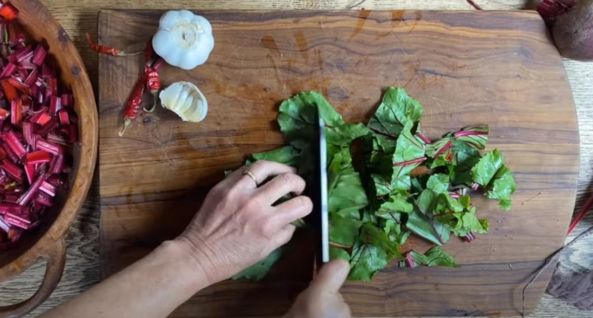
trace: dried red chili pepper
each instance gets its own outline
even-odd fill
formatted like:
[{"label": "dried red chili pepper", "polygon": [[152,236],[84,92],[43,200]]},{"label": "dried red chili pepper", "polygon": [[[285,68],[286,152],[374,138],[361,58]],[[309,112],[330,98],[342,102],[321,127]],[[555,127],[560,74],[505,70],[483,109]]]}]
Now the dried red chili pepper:
[{"label": "dried red chili pepper", "polygon": [[145,88],[145,77],[141,76],[138,80],[132,92],[127,101],[122,114],[124,122],[122,128],[119,133],[119,137],[123,136],[127,128],[131,125],[132,121],[138,116],[141,106],[144,92]]},{"label": "dried red chili pepper", "polygon": [[149,40],[146,45],[144,53],[145,60],[146,66],[151,66],[153,62],[153,58],[155,54],[152,44],[152,42],[153,41]]},{"label": "dried red chili pepper", "polygon": [[90,48],[100,54],[103,54],[113,56],[128,56],[140,54],[140,52],[138,52],[128,53],[118,48],[117,48],[101,45],[93,41],[89,32],[86,35],[87,42]]},{"label": "dried red chili pepper", "polygon": [[162,86],[161,80],[158,72],[160,67],[164,63],[164,59],[158,58],[155,63],[151,66],[145,66],[146,86],[147,88],[153,96],[153,105],[149,108],[144,107],[145,112],[152,112],[155,110],[158,100],[158,94]]}]

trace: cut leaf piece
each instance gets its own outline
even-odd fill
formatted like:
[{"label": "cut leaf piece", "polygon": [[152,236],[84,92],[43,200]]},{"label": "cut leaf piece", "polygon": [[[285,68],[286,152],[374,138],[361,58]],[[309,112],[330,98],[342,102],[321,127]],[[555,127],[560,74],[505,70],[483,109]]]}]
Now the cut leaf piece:
[{"label": "cut leaf piece", "polygon": [[363,223],[361,221],[346,217],[342,217],[338,215],[332,214],[330,217],[330,229],[329,234],[330,243],[336,244],[340,246],[351,247],[359,236],[359,229]]},{"label": "cut leaf piece", "polygon": [[279,109],[278,122],[281,130],[289,141],[300,139],[308,140],[313,137],[315,119],[315,107],[318,107],[319,115],[324,121],[327,127],[336,127],[344,124],[342,117],[329,103],[320,93],[313,91],[308,92],[302,92],[282,102]]},{"label": "cut leaf piece", "polygon": [[416,100],[410,97],[403,88],[399,88],[389,87],[385,92],[381,103],[368,124],[369,129],[378,135],[392,139],[396,139],[406,125],[410,124],[412,128],[420,119],[423,113],[422,105]]},{"label": "cut leaf piece", "polygon": [[411,251],[409,252],[412,256],[416,264],[420,265],[429,266],[435,266],[456,267],[457,265],[453,257],[449,255],[443,250],[441,246],[435,246],[430,249],[424,254],[419,253],[415,251]]},{"label": "cut leaf piece", "polygon": [[506,166],[502,166],[498,171],[494,177],[491,183],[486,189],[486,195],[488,198],[498,200],[500,205],[503,210],[510,210],[511,206],[511,196],[516,190],[516,184],[513,176],[510,170]]},{"label": "cut leaf piece", "polygon": [[282,147],[266,152],[252,154],[252,161],[261,160],[265,160],[277,162],[292,166],[297,166],[299,162],[301,152],[297,149],[290,145]]},{"label": "cut leaf piece", "polygon": [[410,179],[409,175],[411,171],[424,161],[425,157],[424,143],[416,136],[412,135],[411,131],[412,123],[408,122],[397,139],[395,151],[393,157],[393,170],[391,178],[391,185],[394,190],[402,190],[406,191],[410,189]]},{"label": "cut leaf piece", "polygon": [[359,218],[359,210],[367,206],[368,202],[360,177],[352,165],[352,159],[348,148],[344,148],[340,152],[336,153],[330,163],[328,181],[328,209],[331,214],[337,214],[346,217]]},{"label": "cut leaf piece", "polygon": [[[446,240],[439,235],[435,229],[431,220],[428,216],[425,216],[415,210],[414,212],[409,214],[406,224],[406,227],[411,231],[421,237],[429,241],[438,245],[442,245]],[[446,238],[448,239],[448,230],[447,234]]]},{"label": "cut leaf piece", "polygon": [[387,219],[391,219],[393,213],[398,213],[402,212],[405,213],[409,213],[413,211],[413,205],[407,201],[407,196],[403,194],[399,193],[394,193],[389,197],[388,201],[382,203],[374,214],[378,216]]},{"label": "cut leaf piece", "polygon": [[370,223],[365,223],[362,227],[360,233],[360,238],[363,243],[371,244],[384,250],[387,254],[388,260],[395,258],[400,259],[403,258],[399,251],[399,246],[394,242],[392,242],[384,231]]},{"label": "cut leaf piece", "polygon": [[486,153],[472,169],[472,177],[473,181],[483,186],[487,186],[498,171],[503,165],[503,157],[497,149],[494,149],[493,151]]},{"label": "cut leaf piece", "polygon": [[334,247],[330,247],[330,258],[331,260],[340,259],[347,261],[350,261],[350,254],[345,250],[341,248]]},{"label": "cut leaf piece", "polygon": [[431,190],[435,193],[446,193],[448,192],[449,184],[449,176],[446,175],[441,173],[437,173],[430,176],[427,182],[426,188]]},{"label": "cut leaf piece", "polygon": [[349,279],[354,280],[370,281],[376,272],[384,268],[388,263],[387,253],[382,249],[372,245],[360,244],[353,249],[351,260],[351,270],[349,275]]}]

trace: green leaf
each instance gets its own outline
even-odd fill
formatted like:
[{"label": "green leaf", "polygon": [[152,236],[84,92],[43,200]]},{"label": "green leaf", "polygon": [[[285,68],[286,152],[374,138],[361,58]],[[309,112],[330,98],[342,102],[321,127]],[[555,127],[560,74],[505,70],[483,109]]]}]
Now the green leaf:
[{"label": "green leaf", "polygon": [[409,231],[403,231],[397,236],[396,236],[394,241],[398,243],[400,246],[404,244],[406,244],[405,243],[411,234],[411,232]]},{"label": "green leaf", "polygon": [[393,191],[390,181],[387,180],[382,176],[378,174],[372,174],[371,177],[373,181],[375,190],[375,196],[377,197],[381,197],[387,195]]},{"label": "green leaf", "polygon": [[461,212],[464,210],[464,206],[460,202],[459,200],[453,198],[449,195],[445,193],[442,193],[438,195],[436,206],[433,213],[437,214],[451,212],[449,211],[456,212]]},{"label": "green leaf", "polygon": [[374,142],[376,146],[376,150],[380,150],[383,154],[393,154],[393,153],[395,149],[396,141],[396,137],[390,137],[382,135],[376,134],[373,135]]},{"label": "green leaf", "polygon": [[[406,224],[406,227],[411,231],[422,238],[423,238],[438,245],[442,245],[444,241],[439,235],[435,229],[431,220],[428,216],[423,215],[415,210],[414,212],[409,214]],[[447,240],[448,238],[448,232],[447,234]]]},{"label": "green leaf", "polygon": [[487,153],[486,153],[472,169],[472,175],[473,181],[483,186],[486,191],[485,194],[488,198],[498,200],[502,209],[507,210],[511,209],[511,195],[516,191],[516,184],[513,176],[509,169],[504,164],[504,160],[502,155],[497,148],[492,151]]},{"label": "green leaf", "polygon": [[426,266],[435,266],[456,267],[457,265],[453,257],[449,255],[443,250],[441,246],[435,246],[428,250],[424,255],[414,251],[410,252],[416,264]]},{"label": "green leaf", "polygon": [[350,257],[349,253],[345,250],[341,248],[334,247],[330,247],[330,258],[331,260],[340,259],[347,261],[350,261]]},{"label": "green leaf", "polygon": [[433,193],[448,193],[449,183],[449,176],[444,174],[438,173],[430,176],[427,182],[427,188],[435,192]]},{"label": "green leaf", "polygon": [[[470,169],[478,162],[481,157],[479,152],[475,145],[462,138],[455,139],[452,134],[447,134],[441,139],[426,146],[426,155],[434,160],[429,165],[432,170],[438,167],[446,167],[451,171],[456,172],[451,176],[455,184],[471,183]],[[485,146],[486,136],[480,136],[480,140],[484,143],[480,146]],[[443,151],[444,147],[451,147],[447,150]],[[450,146],[446,144],[451,143]]]},{"label": "green leaf", "polygon": [[[435,141],[432,143],[426,146],[426,155],[430,158],[435,158],[435,157],[440,150],[444,147],[450,142],[452,142],[452,138],[449,134],[444,137],[440,139]],[[442,150],[439,155],[439,156],[442,154]]]},{"label": "green leaf", "polygon": [[[427,145],[417,135],[423,110],[421,104],[408,96],[404,89],[390,87],[385,91],[381,103],[366,126],[359,123],[346,123],[322,95],[316,92],[302,92],[281,103],[277,121],[289,145],[270,151],[253,155],[249,160],[270,160],[294,166],[309,183],[312,179],[314,160],[312,148],[316,108],[326,124],[325,130],[328,147],[328,187],[330,219],[331,258],[348,259],[352,265],[350,279],[369,280],[393,258],[400,258],[399,246],[405,243],[411,232],[440,246],[449,240],[451,233],[462,237],[471,233],[484,233],[488,231],[488,220],[478,218],[469,196],[453,199],[448,190],[454,186],[470,187],[475,183],[480,183],[487,198],[498,200],[502,208],[510,209],[511,197],[516,187],[515,180],[503,161],[502,155],[496,150],[481,156],[480,152],[486,145],[488,128],[484,126],[462,128],[458,131],[444,134],[442,138]],[[456,263],[441,248],[435,247],[423,255],[419,253],[417,262],[430,266],[436,265],[451,266]],[[275,253],[240,276],[260,279],[279,258]],[[433,170],[429,174],[412,178],[409,173],[421,164]]]},{"label": "green leaf", "polygon": [[362,222],[358,220],[347,217],[342,217],[338,215],[334,214],[330,214],[330,218],[329,237],[331,243],[337,244],[341,246],[349,247],[353,245],[359,235],[359,230],[362,224]]},{"label": "green leaf", "polygon": [[284,251],[284,247],[279,247],[270,253],[266,258],[259,262],[251,266],[237,274],[231,278],[235,280],[242,279],[246,279],[256,281],[258,281],[265,277],[272,267],[281,257]]},{"label": "green leaf", "polygon": [[466,210],[469,210],[471,207],[471,197],[468,195],[462,195],[458,200],[459,204]]},{"label": "green leaf", "polygon": [[478,219],[475,207],[472,207],[469,201],[470,196],[464,196],[459,200],[459,204],[464,207],[459,211],[447,211],[443,214],[436,215],[436,219],[443,224],[446,224],[450,227],[454,234],[460,237],[465,237],[469,232],[481,234],[487,233],[488,229],[488,222],[484,219]]},{"label": "green leaf", "polygon": [[252,161],[261,160],[265,160],[277,162],[296,167],[299,163],[300,159],[300,151],[292,146],[288,145],[288,146],[281,147],[267,152],[257,153],[251,155]]},{"label": "green leaf", "polygon": [[471,210],[463,214],[461,219],[463,225],[463,229],[465,233],[470,232],[482,234],[486,234],[488,229],[483,227],[483,223],[478,219],[475,208],[472,208]]},{"label": "green leaf", "polygon": [[503,210],[510,210],[511,206],[511,195],[515,192],[516,188],[516,184],[513,176],[510,170],[506,166],[502,166],[498,171],[494,177],[494,181],[486,188],[486,195],[488,198],[498,200],[500,205]]},{"label": "green leaf", "polygon": [[378,221],[378,218],[370,211],[371,210],[367,208],[362,210],[361,211],[362,216],[361,221],[364,223],[368,222],[375,223]]},{"label": "green leaf", "polygon": [[355,280],[370,281],[376,272],[384,268],[388,263],[387,253],[382,249],[373,245],[361,245],[355,246],[352,253],[351,262],[351,270],[349,276],[349,280]]},{"label": "green leaf", "polygon": [[374,214],[378,216],[387,219],[391,219],[393,213],[398,213],[402,212],[405,213],[409,213],[413,211],[413,205],[407,201],[407,195],[402,194],[398,193],[394,193],[389,197],[388,201],[382,203]]},{"label": "green leaf", "polygon": [[489,223],[488,219],[479,219],[479,223],[480,221],[481,227],[486,231],[484,232],[488,232],[489,228]]},{"label": "green leaf", "polygon": [[484,126],[466,127],[455,133],[456,139],[460,142],[470,145],[476,149],[480,150],[484,149],[487,143],[488,139],[488,135],[489,129],[487,125],[482,125]]},{"label": "green leaf", "polygon": [[389,260],[396,258],[401,259],[402,257],[399,251],[399,247],[396,243],[391,241],[385,232],[381,229],[370,223],[366,223],[362,226],[360,234],[360,238],[363,243],[371,244],[382,249],[382,250],[386,251]]},{"label": "green leaf", "polygon": [[454,140],[453,143],[453,151],[455,154],[456,163],[459,169],[468,170],[472,168],[476,164],[477,164],[481,157],[479,151],[475,148],[469,144],[458,140]]},{"label": "green leaf", "polygon": [[422,105],[416,100],[408,96],[406,92],[403,88],[399,88],[389,87],[385,92],[381,103],[375,113],[369,121],[368,126],[375,134],[393,139],[397,137],[405,126],[410,123],[411,127],[420,120],[423,113]]},{"label": "green leaf", "polygon": [[430,222],[434,229],[436,233],[438,238],[440,238],[440,239],[443,244],[449,241],[451,231],[451,227],[446,224],[441,223],[437,221],[434,217],[430,217]]},{"label": "green leaf", "polygon": [[426,215],[428,215],[432,214],[432,212],[436,204],[437,194],[431,190],[430,189],[426,189],[421,192],[416,201],[416,204],[421,212]]},{"label": "green leaf", "polygon": [[342,117],[319,92],[311,91],[307,92],[302,92],[282,102],[279,109],[278,122],[281,130],[290,142],[297,139],[308,140],[313,137],[315,121],[315,106],[319,111],[319,115],[324,121],[326,125],[333,127],[339,126],[344,124]]},{"label": "green leaf", "polygon": [[404,244],[409,236],[410,236],[411,232],[402,230],[402,227],[399,218],[395,218],[393,219],[385,220],[385,223],[383,227],[384,232],[388,235],[390,241],[394,242],[400,245],[400,246]]},{"label": "green leaf", "polygon": [[336,153],[331,161],[329,168],[328,193],[328,208],[330,213],[337,214],[342,216],[359,217],[359,210],[368,205],[368,200],[359,175],[352,165],[352,159],[348,148],[344,148],[340,152]]},{"label": "green leaf", "polygon": [[413,163],[410,162],[424,157],[424,143],[410,132],[412,124],[408,122],[397,139],[396,148],[393,157],[393,166],[394,164],[391,180],[391,185],[394,190],[410,190],[410,179],[409,175],[412,170],[418,166],[421,162]]},{"label": "green leaf", "polygon": [[497,149],[494,150],[485,154],[479,161],[471,170],[472,176],[473,181],[485,187],[487,186],[498,171],[503,165],[503,157]]},{"label": "green leaf", "polygon": [[327,143],[338,146],[349,146],[352,141],[356,139],[366,135],[370,133],[369,129],[365,125],[358,123],[360,124],[346,124],[334,127],[326,127],[326,133]]}]

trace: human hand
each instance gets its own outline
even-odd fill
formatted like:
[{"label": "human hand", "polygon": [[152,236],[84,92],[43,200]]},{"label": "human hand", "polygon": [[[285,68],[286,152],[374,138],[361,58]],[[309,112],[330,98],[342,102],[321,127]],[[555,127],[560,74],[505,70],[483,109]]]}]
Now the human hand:
[{"label": "human hand", "polygon": [[[291,222],[304,217],[312,211],[312,203],[310,199],[300,195],[305,188],[305,181],[295,173],[295,169],[282,164],[265,161],[258,161],[251,165],[243,167],[232,173],[209,192],[201,208],[188,227],[176,240],[187,246],[196,263],[196,268],[206,277],[208,285],[228,278],[264,258],[275,249],[289,241],[295,229]],[[288,193],[299,195],[276,206],[271,206]],[[269,179],[273,178],[261,186],[257,185]]]},{"label": "human hand", "polygon": [[343,260],[334,260],[324,265],[311,283],[309,287],[298,296],[292,307],[284,318],[340,318],[351,317],[350,308],[344,301],[342,296],[339,292],[340,287],[342,286],[349,273],[349,264]]}]

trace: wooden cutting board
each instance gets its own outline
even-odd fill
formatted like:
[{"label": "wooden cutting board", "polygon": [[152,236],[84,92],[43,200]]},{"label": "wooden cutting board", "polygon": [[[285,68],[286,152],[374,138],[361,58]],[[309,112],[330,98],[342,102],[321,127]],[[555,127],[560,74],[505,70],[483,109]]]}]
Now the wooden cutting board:
[{"label": "wooden cutting board", "polygon": [[[518,182],[512,212],[500,212],[495,203],[476,200],[480,215],[490,218],[490,233],[469,244],[453,240],[445,247],[462,265],[458,268],[418,268],[413,270],[390,267],[376,275],[372,283],[348,282],[342,290],[355,315],[381,316],[396,315],[481,315],[518,314],[522,307],[521,289],[531,273],[542,264],[543,260],[562,244],[574,203],[579,153],[578,131],[574,105],[560,57],[549,39],[543,22],[535,12],[362,11],[331,12],[295,11],[274,12],[210,11],[200,12],[212,22],[216,45],[207,63],[188,73],[168,66],[161,71],[165,84],[184,79],[197,83],[209,100],[210,113],[202,124],[183,123],[163,110],[139,118],[122,138],[117,136],[122,105],[130,92],[142,65],[142,56],[119,58],[101,56],[99,69],[100,109],[100,154],[99,163],[103,269],[106,276],[138,259],[164,240],[175,237],[193,216],[208,189],[223,177],[223,170],[237,168],[249,153],[271,149],[283,143],[275,122],[279,102],[302,90],[320,90],[348,121],[363,121],[375,109],[385,86],[402,86],[425,106],[422,126],[432,138],[467,125],[488,123],[491,130],[489,146],[502,149]],[[296,245],[265,282],[225,281],[200,292],[172,315],[178,317],[278,316],[284,312],[310,279],[310,251],[305,244]],[[140,50],[155,31],[161,11],[110,11],[99,13],[99,41],[130,50]],[[544,290],[552,270],[545,270],[526,292],[525,309],[533,310]],[[417,249],[428,245],[415,242]]]}]

